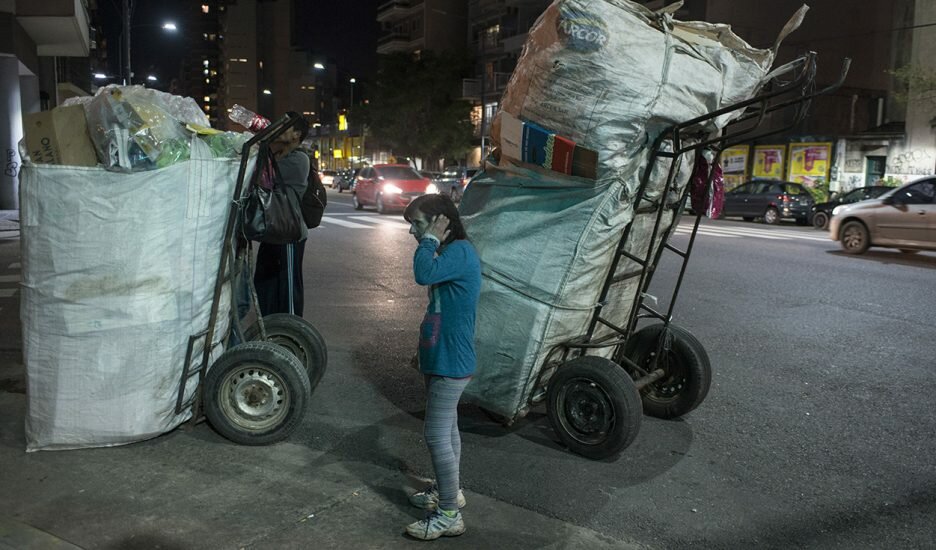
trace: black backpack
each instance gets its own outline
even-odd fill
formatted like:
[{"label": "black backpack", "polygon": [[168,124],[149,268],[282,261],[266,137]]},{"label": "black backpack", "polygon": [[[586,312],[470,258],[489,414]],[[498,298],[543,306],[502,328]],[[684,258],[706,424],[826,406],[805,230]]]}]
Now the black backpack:
[{"label": "black backpack", "polygon": [[308,183],[307,188],[300,201],[300,208],[304,222],[309,229],[314,228],[319,226],[321,222],[327,202],[327,197],[326,190],[316,169],[312,168],[309,172]]}]

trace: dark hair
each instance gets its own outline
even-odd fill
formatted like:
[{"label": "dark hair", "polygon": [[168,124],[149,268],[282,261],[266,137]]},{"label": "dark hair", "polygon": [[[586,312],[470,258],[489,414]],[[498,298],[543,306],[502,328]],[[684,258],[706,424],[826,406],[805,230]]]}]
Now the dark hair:
[{"label": "dark hair", "polygon": [[305,117],[294,111],[289,111],[285,114],[298,119],[298,121],[294,123],[293,128],[300,133],[300,137],[299,141],[300,143],[305,140],[309,132],[309,124]]},{"label": "dark hair", "polygon": [[467,234],[461,221],[459,213],[454,203],[448,196],[439,194],[427,194],[416,198],[407,206],[403,214],[404,218],[407,222],[412,222],[412,218],[417,211],[421,212],[430,220],[436,216],[440,215],[444,215],[450,222],[449,226],[450,234],[443,244],[447,244],[455,240],[468,239]]}]

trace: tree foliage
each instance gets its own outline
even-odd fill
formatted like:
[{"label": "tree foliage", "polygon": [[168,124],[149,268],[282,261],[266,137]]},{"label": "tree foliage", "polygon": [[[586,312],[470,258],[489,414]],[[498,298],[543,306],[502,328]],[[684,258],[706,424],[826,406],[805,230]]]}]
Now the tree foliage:
[{"label": "tree foliage", "polygon": [[894,71],[890,71],[897,81],[898,87],[894,94],[896,100],[904,106],[914,101],[926,103],[932,105],[936,105],[936,70],[916,65],[906,65]]},{"label": "tree foliage", "polygon": [[420,157],[429,161],[447,157],[462,157],[470,147],[473,127],[470,120],[471,104],[458,98],[462,79],[469,65],[465,59],[448,54],[434,55],[426,52],[417,60],[410,55],[401,53],[382,56],[365,113],[370,134],[398,156]]}]

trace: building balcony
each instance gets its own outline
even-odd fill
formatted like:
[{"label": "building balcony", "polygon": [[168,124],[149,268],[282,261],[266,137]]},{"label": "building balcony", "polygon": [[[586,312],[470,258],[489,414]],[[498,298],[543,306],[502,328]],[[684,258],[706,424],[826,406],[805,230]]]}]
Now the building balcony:
[{"label": "building balcony", "polygon": [[389,32],[378,39],[377,53],[383,55],[399,52],[414,51],[423,47],[424,43],[424,36],[420,33]]},{"label": "building balcony", "polygon": [[405,17],[423,8],[424,0],[390,0],[378,6],[377,15],[377,21],[382,23],[390,21],[395,21]]},{"label": "building balcony", "polygon": [[91,44],[86,0],[16,0],[16,20],[36,45],[38,56],[83,57],[89,56]]},{"label": "building balcony", "polygon": [[485,101],[489,101],[496,98],[500,97],[506,88],[512,73],[495,72],[493,79],[485,79],[482,88],[482,79],[478,78],[463,79],[462,84],[462,88],[461,99],[481,101],[483,91]]}]

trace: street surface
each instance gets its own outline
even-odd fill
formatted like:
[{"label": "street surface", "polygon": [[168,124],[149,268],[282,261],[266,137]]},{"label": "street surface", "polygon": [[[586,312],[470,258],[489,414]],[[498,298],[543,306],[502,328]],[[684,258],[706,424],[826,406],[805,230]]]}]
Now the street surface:
[{"label": "street surface", "polygon": [[[527,548],[615,547],[680,548],[933,548],[936,543],[936,382],[933,337],[936,326],[936,253],[906,254],[877,248],[860,257],[848,256],[823,232],[786,223],[775,227],[735,220],[703,221],[676,308],[674,321],[692,332],[706,346],[714,371],[712,390],[698,410],[675,422],[645,417],[637,440],[614,461],[592,462],[559,447],[541,406],[507,430],[470,405],[461,407],[463,442],[462,480],[468,495],[466,536],[438,543],[466,548],[501,547],[508,533],[523,530]],[[250,525],[222,526],[225,513],[250,517],[249,500],[225,502],[218,491],[195,481],[182,492],[194,495],[182,506],[191,519],[173,525],[160,539],[126,538],[136,524],[162,525],[175,519],[169,511],[144,508],[145,495],[119,506],[144,509],[134,521],[93,518],[93,509],[116,512],[114,503],[70,497],[74,518],[54,517],[46,497],[30,498],[42,478],[78,459],[101,465],[114,456],[114,478],[138,489],[152,483],[168,492],[180,471],[212,473],[218,467],[229,470],[232,495],[250,485],[286,508],[299,489],[284,489],[276,483],[286,476],[309,491],[325,490],[345,475],[430,475],[431,469],[421,436],[422,381],[409,366],[427,296],[412,280],[410,261],[415,244],[401,216],[353,211],[349,194],[331,191],[323,225],[311,232],[305,256],[306,316],[321,330],[329,345],[329,366],[304,422],[288,442],[270,447],[242,448],[226,442],[205,424],[125,448],[22,455],[23,370],[0,366],[0,404],[21,416],[3,424],[21,431],[2,434],[3,457],[15,457],[16,475],[0,473],[0,482],[12,484],[15,492],[0,501],[0,516],[12,516],[79,544],[97,547],[135,547],[193,548],[221,540],[219,547],[278,547],[275,524],[248,537]],[[0,314],[6,365],[15,362],[19,262],[16,235],[0,233]],[[484,508],[527,511],[544,522],[558,520],[595,538],[537,536],[538,524],[472,522]],[[662,263],[650,292],[664,303],[677,275],[672,256]],[[392,503],[398,516],[407,508],[401,492],[387,484],[369,486],[371,497]],[[152,471],[135,471],[125,462],[141,447],[159,458]],[[386,540],[356,541],[351,547],[413,546],[395,530],[387,531]],[[690,226],[687,217],[672,241],[685,246]],[[352,540],[319,535],[317,548]],[[78,491],[79,479],[58,479]]]}]

